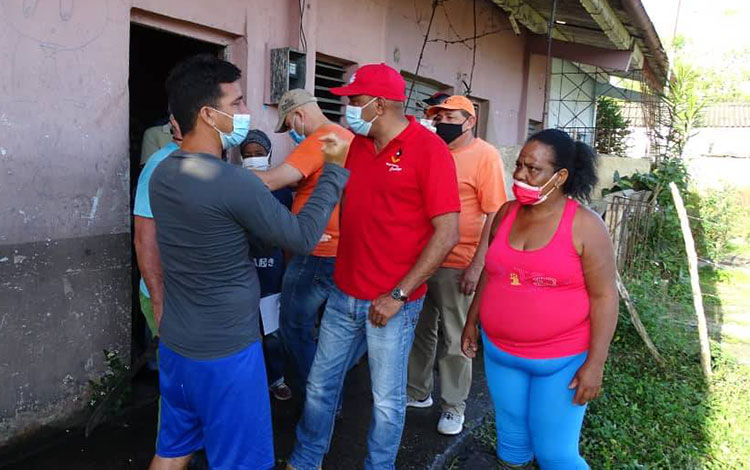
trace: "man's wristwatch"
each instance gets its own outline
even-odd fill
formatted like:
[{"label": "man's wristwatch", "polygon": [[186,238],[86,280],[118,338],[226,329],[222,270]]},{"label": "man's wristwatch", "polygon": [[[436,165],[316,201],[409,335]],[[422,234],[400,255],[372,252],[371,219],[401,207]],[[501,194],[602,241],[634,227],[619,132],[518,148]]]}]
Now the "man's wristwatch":
[{"label": "man's wristwatch", "polygon": [[406,302],[408,299],[408,297],[404,291],[400,287],[396,287],[391,291],[391,295],[392,299],[397,300],[402,302]]}]

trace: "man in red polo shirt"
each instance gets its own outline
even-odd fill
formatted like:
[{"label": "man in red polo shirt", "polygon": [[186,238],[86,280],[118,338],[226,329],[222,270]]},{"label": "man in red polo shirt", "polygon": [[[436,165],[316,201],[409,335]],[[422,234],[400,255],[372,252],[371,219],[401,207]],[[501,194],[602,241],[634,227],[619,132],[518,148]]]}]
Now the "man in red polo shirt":
[{"label": "man in red polo shirt", "polygon": [[[318,470],[328,449],[337,405],[349,360],[362,342],[366,342],[373,395],[373,415],[368,436],[368,454],[364,463],[367,470],[393,469],[400,443],[405,418],[407,365],[416,325],[426,289],[425,283],[458,241],[458,215],[460,208],[455,164],[445,142],[404,113],[405,82],[398,72],[384,64],[369,64],[358,69],[346,86],[330,89],[333,94],[350,97],[345,116],[349,127],[356,135],[348,148],[347,163],[350,179],[342,200],[339,248],[334,271],[335,287],[329,297],[321,325],[318,347],[308,380],[304,413],[297,427],[297,440],[289,462],[289,469]],[[346,143],[331,135],[325,153],[346,152]]]}]

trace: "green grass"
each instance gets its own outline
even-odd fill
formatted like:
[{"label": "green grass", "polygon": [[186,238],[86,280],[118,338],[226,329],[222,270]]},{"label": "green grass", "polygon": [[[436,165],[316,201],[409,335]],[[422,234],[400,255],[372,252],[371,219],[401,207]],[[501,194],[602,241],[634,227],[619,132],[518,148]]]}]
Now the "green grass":
[{"label": "green grass", "polygon": [[[750,383],[750,368],[740,365],[714,342],[712,349],[714,375],[708,383],[702,376],[699,358],[699,348],[690,298],[660,299],[660,292],[645,276],[639,281],[632,280],[628,283],[632,295],[638,300],[639,314],[667,363],[664,369],[659,368],[647,353],[627,318],[621,318],[605,375],[605,394],[590,405],[583,433],[582,450],[594,468],[737,469],[750,467],[750,401],[746,398]],[[703,270],[704,284],[712,285],[735,281],[724,272]]]},{"label": "green grass", "polygon": [[[627,283],[645,325],[668,364],[665,368],[658,367],[648,352],[626,316],[621,316],[606,369],[602,396],[590,404],[582,432],[581,451],[593,469],[750,469],[750,367],[740,365],[717,344],[712,345],[714,375],[709,382],[703,379],[699,359],[699,348],[691,301],[684,291],[676,297],[666,298],[662,287],[644,275],[637,281],[631,280]],[[476,437],[484,446],[493,449],[496,444],[494,424],[490,419],[474,431]],[[736,281],[722,272],[706,271],[703,275],[705,284],[712,286],[717,283]]]}]

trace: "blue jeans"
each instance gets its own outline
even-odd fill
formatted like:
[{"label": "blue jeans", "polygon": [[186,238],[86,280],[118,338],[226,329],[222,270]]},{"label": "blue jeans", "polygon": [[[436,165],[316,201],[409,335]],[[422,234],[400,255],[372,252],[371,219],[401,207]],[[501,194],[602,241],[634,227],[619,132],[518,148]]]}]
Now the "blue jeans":
[{"label": "blue jeans", "polygon": [[316,351],[315,326],[319,310],[327,300],[334,286],[333,279],[333,273],[335,258],[327,258],[310,255],[306,256],[298,255],[291,258],[284,275],[280,303],[280,334],[289,357],[292,362],[300,384],[304,389]]},{"label": "blue jeans", "polygon": [[296,430],[296,443],[289,462],[296,470],[317,470],[328,450],[333,431],[335,415],[348,365],[364,342],[367,348],[373,399],[373,413],[368,435],[368,453],[365,463],[365,470],[392,470],[399,449],[405,418],[407,373],[408,359],[423,299],[407,302],[401,310],[389,320],[385,327],[374,327],[367,318],[371,302],[354,298],[334,287],[329,299],[321,324],[319,342],[307,384],[304,411]]},{"label": "blue jeans", "polygon": [[497,454],[500,459],[511,464],[523,464],[535,458],[542,470],[584,470],[590,468],[579,453],[579,438],[586,407],[573,404],[574,391],[567,387],[587,357],[587,352],[571,356],[547,359],[530,359],[512,355],[498,348],[483,334],[486,377],[496,413],[497,441]]}]

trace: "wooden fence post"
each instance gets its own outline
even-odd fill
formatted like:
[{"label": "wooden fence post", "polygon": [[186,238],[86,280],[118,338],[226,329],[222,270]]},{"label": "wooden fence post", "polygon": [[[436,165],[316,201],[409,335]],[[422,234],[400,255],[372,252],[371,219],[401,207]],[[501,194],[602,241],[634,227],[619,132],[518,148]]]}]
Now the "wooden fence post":
[{"label": "wooden fence post", "polygon": [[688,259],[693,297],[693,301],[698,321],[698,328],[701,354],[700,359],[705,377],[710,377],[712,372],[711,367],[711,358],[707,324],[704,311],[698,270],[697,257],[694,240],[690,228],[687,213],[681,196],[677,187],[673,181],[669,185],[681,225],[684,240]]},{"label": "wooden fence post", "polygon": [[665,366],[665,362],[658,350],[650,338],[631,299],[630,295],[621,278],[620,274],[616,270],[616,283],[620,296],[624,302],[630,315],[631,321],[637,332],[644,342],[647,348],[659,366]]}]

